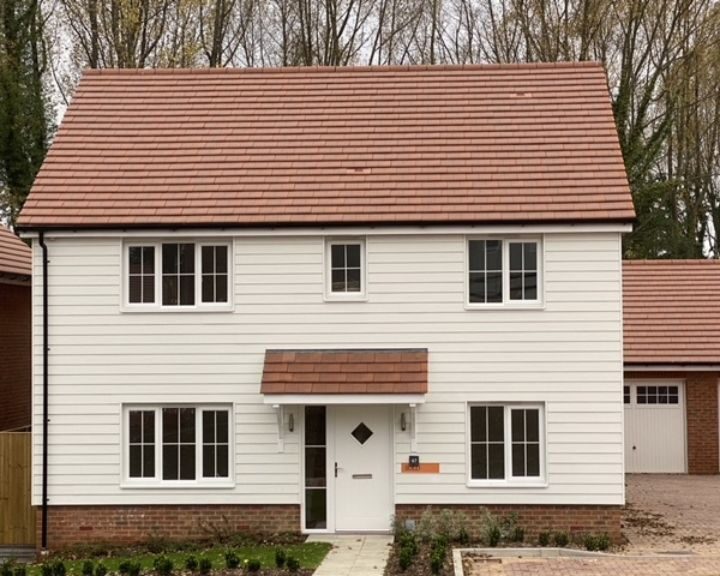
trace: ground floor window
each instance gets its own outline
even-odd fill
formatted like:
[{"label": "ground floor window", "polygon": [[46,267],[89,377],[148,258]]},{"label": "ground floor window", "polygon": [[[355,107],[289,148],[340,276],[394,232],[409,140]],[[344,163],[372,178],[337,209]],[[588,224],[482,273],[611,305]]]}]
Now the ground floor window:
[{"label": "ground floor window", "polygon": [[305,454],[305,528],[310,530],[315,529],[327,529],[327,444],[326,421],[326,406],[305,406],[304,450]]},{"label": "ground floor window", "polygon": [[217,406],[174,405],[170,406],[149,406],[125,407],[126,477],[130,483],[144,482],[173,483],[179,482],[206,483],[230,480],[231,460],[230,406]]},{"label": "ground floor window", "polygon": [[543,477],[544,426],[543,425],[543,405],[530,405],[472,404],[469,408],[470,430],[469,461],[471,482],[505,481],[516,482],[537,481]]}]

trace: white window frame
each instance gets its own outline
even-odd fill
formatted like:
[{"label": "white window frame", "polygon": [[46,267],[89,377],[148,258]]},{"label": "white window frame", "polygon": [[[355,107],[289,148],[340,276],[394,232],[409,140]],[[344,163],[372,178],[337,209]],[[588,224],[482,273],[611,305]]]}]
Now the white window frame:
[{"label": "white window frame", "polygon": [[[121,488],[233,488],[235,484],[234,451],[235,438],[234,429],[234,407],[230,404],[175,404],[127,404],[122,406],[122,421],[121,446],[122,458],[122,477]],[[196,472],[194,480],[162,480],[162,410],[168,408],[195,408],[195,416],[196,436],[195,440],[196,456],[195,466]],[[228,478],[203,477],[202,472],[202,415],[204,411],[226,411],[228,415]],[[130,477],[130,458],[129,441],[130,411],[150,411],[155,413],[155,477],[135,478]]]},{"label": "white window frame", "polygon": [[[546,463],[547,459],[546,412],[545,403],[541,402],[523,403],[513,403],[473,401],[466,404],[466,442],[467,486],[471,488],[506,487],[547,487]],[[472,447],[471,424],[471,407],[500,406],[504,408],[504,449],[505,479],[477,479],[472,477]],[[512,475],[512,432],[511,411],[516,409],[530,409],[539,411],[538,419],[539,427],[539,476],[528,477]]]},{"label": "white window frame", "polygon": [[[339,302],[366,301],[368,292],[367,283],[367,245],[366,238],[352,237],[325,238],[323,271],[324,269],[324,297],[326,301]],[[361,290],[358,292],[332,292],[332,261],[331,252],[332,246],[339,245],[347,245],[350,244],[355,244],[360,246],[360,266]]]},{"label": "white window frame", "polygon": [[[510,308],[515,309],[542,309],[544,305],[544,238],[539,236],[506,236],[501,237],[489,235],[483,236],[466,236],[464,242],[464,298],[465,308],[469,310],[481,310]],[[500,241],[502,249],[502,302],[484,303],[470,301],[470,242],[475,240]],[[537,298],[533,300],[510,300],[510,254],[509,245],[513,243],[527,243],[532,242],[537,243]]]},{"label": "white window frame", "polygon": [[[127,312],[225,312],[233,310],[233,243],[227,239],[209,239],[166,238],[143,241],[139,240],[134,240],[122,243],[122,270],[121,310]],[[195,253],[195,270],[194,274],[195,288],[195,303],[191,305],[162,305],[162,244],[193,244]],[[212,302],[202,302],[202,246],[227,246],[228,292],[228,301],[220,303]],[[130,303],[129,298],[129,255],[131,247],[154,247],[154,269],[155,303]]]}]

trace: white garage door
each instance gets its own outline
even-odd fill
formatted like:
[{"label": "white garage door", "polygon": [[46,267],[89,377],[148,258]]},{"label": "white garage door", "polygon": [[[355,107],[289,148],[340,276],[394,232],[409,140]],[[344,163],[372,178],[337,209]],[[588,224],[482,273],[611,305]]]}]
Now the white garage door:
[{"label": "white garage door", "polygon": [[684,386],[683,381],[673,380],[634,380],[625,382],[624,393],[625,419],[625,456],[626,472],[637,473],[685,473],[687,469],[686,462],[686,436]]}]

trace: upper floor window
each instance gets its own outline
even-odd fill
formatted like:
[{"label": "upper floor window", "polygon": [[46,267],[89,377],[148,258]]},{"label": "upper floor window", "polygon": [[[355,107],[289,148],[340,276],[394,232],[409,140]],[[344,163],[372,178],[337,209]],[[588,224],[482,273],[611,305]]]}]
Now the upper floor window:
[{"label": "upper floor window", "polygon": [[540,303],[540,253],[541,245],[538,240],[476,239],[469,239],[467,245],[468,256],[467,299],[469,305],[493,305],[535,303]]},{"label": "upper floor window", "polygon": [[350,298],[364,298],[365,290],[365,248],[364,241],[358,240],[332,240],[327,242],[327,262],[326,279],[327,287],[326,292],[329,297],[337,297],[341,299]]},{"label": "upper floor window", "polygon": [[126,246],[127,261],[126,268],[126,304],[146,309],[158,308],[173,309],[190,309],[229,304],[230,284],[230,250],[228,244],[213,242],[190,242],[168,243],[144,242]]}]

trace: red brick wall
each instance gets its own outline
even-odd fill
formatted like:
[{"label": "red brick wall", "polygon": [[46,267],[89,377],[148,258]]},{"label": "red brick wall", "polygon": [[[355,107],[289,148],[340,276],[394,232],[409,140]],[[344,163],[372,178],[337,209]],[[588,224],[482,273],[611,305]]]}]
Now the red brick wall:
[{"label": "red brick wall", "polygon": [[29,426],[31,422],[31,292],[29,285],[6,284],[0,280],[0,430],[12,430]]},{"label": "red brick wall", "polygon": [[687,439],[688,447],[688,473],[693,474],[718,474],[719,470],[718,419],[718,373],[693,373],[689,372],[686,376]]},{"label": "red brick wall", "polygon": [[[53,550],[94,543],[120,545],[135,544],[146,540],[150,537],[174,540],[212,539],[214,535],[224,532],[258,534],[300,532],[300,507],[296,505],[144,505],[140,506],[50,506],[48,512],[48,549]],[[41,546],[41,509],[37,507],[37,544]]]},{"label": "red brick wall", "polygon": [[[526,542],[536,542],[539,533],[545,531],[565,531],[573,535],[607,533],[614,542],[618,543],[622,541],[621,528],[622,506],[578,505],[437,505],[429,508],[435,512],[446,509],[462,512],[468,517],[468,530],[471,536],[478,538],[482,536],[484,514],[488,511],[495,516],[501,518],[513,513],[517,514],[518,525],[524,529]],[[410,519],[417,521],[429,507],[425,505],[396,505],[396,517],[401,520]]]},{"label": "red brick wall", "polygon": [[720,372],[696,372],[690,371],[666,372],[625,372],[625,379],[640,378],[674,378],[685,379],[688,463],[688,474],[718,474],[720,470],[719,454],[720,450],[718,400],[718,380],[720,376]]}]

